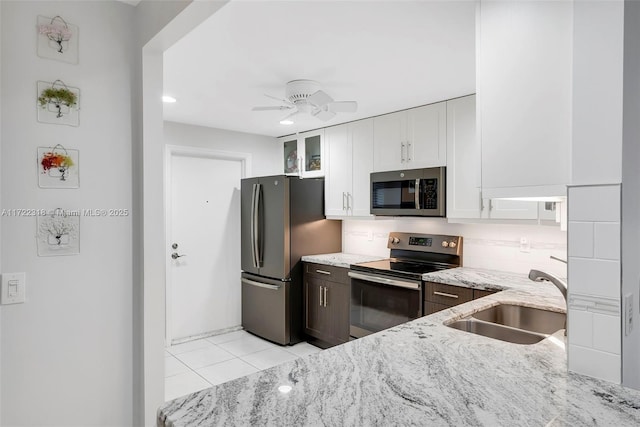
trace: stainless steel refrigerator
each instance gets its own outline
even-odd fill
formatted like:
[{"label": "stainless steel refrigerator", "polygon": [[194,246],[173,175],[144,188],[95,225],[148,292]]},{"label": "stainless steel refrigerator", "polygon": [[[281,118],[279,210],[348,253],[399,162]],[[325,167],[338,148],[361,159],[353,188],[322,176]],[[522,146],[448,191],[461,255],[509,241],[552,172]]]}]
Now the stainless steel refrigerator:
[{"label": "stainless steel refrigerator", "polygon": [[324,216],[324,179],[304,179],[279,175],[273,176],[243,179],[241,183],[241,246],[242,326],[249,332],[282,345],[293,344],[302,340],[303,304],[301,256],[341,251],[341,221],[326,220]]}]

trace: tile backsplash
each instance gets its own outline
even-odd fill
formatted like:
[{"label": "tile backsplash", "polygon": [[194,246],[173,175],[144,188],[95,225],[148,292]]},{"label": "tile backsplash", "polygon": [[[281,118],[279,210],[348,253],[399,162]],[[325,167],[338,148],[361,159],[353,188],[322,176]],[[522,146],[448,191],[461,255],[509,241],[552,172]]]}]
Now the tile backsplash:
[{"label": "tile backsplash", "polygon": [[[555,274],[561,277],[568,276],[565,263],[550,259],[551,255],[565,260],[567,256],[567,233],[560,230],[560,226],[480,223],[448,223],[445,219],[433,218],[394,218],[392,219],[360,220],[343,220],[343,252],[383,256],[389,256],[387,245],[388,233],[392,231],[458,235],[463,236],[463,265],[468,267],[492,269],[526,274],[533,268]],[[522,238],[527,242],[521,244]]]}]

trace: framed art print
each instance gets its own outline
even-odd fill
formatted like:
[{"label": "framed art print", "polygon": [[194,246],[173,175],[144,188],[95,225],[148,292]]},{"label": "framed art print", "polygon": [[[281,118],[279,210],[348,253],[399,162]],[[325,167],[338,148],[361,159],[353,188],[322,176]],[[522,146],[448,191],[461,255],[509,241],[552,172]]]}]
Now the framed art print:
[{"label": "framed art print", "polygon": [[76,255],[80,253],[80,215],[70,215],[68,212],[61,209],[54,209],[49,215],[37,217],[37,250],[39,256],[53,256]]},{"label": "framed art print", "polygon": [[38,16],[37,21],[38,38],[37,45],[37,55],[42,58],[51,59],[74,64],[78,64],[78,53],[79,31],[77,26],[66,22],[62,17],[58,16],[51,18],[42,16]]},{"label": "framed art print", "polygon": [[38,147],[37,151],[38,171],[38,184],[40,188],[79,188],[79,151],[74,149],[67,149],[59,143],[53,147]]}]

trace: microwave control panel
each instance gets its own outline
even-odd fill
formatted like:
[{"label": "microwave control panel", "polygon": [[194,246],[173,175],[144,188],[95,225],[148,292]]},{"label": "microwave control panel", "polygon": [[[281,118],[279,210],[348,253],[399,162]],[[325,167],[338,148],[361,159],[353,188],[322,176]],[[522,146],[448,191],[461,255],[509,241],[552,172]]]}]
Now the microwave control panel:
[{"label": "microwave control panel", "polygon": [[423,182],[424,205],[423,206],[424,209],[438,209],[438,180],[434,178],[430,179],[424,179]]}]

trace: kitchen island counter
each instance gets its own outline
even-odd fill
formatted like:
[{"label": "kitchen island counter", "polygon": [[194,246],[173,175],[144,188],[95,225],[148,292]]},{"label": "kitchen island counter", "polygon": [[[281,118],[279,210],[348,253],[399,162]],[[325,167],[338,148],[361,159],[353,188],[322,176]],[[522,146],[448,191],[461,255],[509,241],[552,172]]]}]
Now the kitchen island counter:
[{"label": "kitchen island counter", "polygon": [[[351,426],[394,425],[536,425],[603,425],[630,426],[640,425],[640,392],[567,371],[563,331],[534,345],[512,344],[449,328],[443,322],[462,317],[489,306],[501,303],[511,303],[564,311],[564,300],[553,284],[529,282],[525,275],[461,268],[448,271],[452,281],[478,282],[478,274],[486,281],[498,282],[505,290],[285,364],[168,402],[158,410],[158,424],[169,426],[220,425],[343,425]],[[428,279],[446,280],[442,271]]]}]

